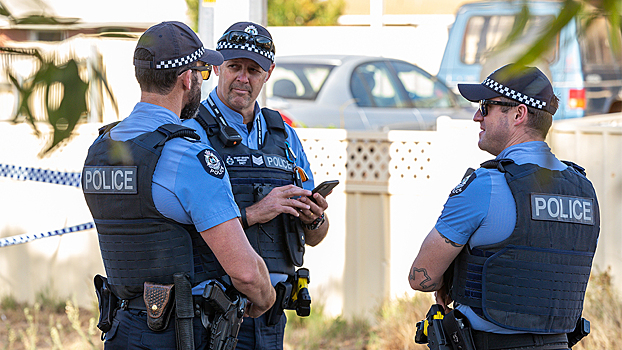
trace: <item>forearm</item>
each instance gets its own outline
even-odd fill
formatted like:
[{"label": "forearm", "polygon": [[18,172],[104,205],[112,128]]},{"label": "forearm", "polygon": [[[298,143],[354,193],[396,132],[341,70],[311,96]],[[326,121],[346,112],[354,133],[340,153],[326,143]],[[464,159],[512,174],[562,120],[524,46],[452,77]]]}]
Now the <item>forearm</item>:
[{"label": "forearm", "polygon": [[253,304],[254,312],[256,317],[268,310],[275,303],[276,294],[275,290],[271,284],[269,274],[264,261],[258,256],[256,257],[259,258],[255,261],[254,268],[249,268],[249,274],[244,276],[230,276],[234,287],[240,292],[247,296],[248,300]]},{"label": "forearm", "polygon": [[425,239],[416,258],[412,264],[409,275],[409,283],[412,289],[427,292],[431,292],[439,290],[443,284],[443,275],[452,262],[462,249],[463,245],[456,244],[443,236],[434,228]]},{"label": "forearm", "polygon": [[325,213],[324,223],[320,227],[315,230],[310,230],[303,226],[305,234],[305,241],[307,245],[311,246],[315,246],[319,244],[326,236],[329,228],[329,222],[328,217]]}]

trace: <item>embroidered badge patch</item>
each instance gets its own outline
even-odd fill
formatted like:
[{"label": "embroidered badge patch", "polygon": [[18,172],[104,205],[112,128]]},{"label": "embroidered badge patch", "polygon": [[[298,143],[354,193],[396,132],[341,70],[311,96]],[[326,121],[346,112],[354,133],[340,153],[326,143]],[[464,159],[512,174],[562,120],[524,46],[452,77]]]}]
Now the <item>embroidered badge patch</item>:
[{"label": "embroidered badge patch", "polygon": [[220,179],[224,178],[225,168],[224,163],[218,154],[214,151],[206,149],[197,154],[197,157],[207,172],[209,174]]},{"label": "embroidered badge patch", "polygon": [[264,160],[262,155],[251,155],[253,166],[254,167],[265,167]]},{"label": "embroidered badge patch", "polygon": [[454,196],[459,194],[463,192],[472,181],[476,178],[476,175],[473,168],[469,168],[465,174],[462,180],[451,192],[449,196]]}]

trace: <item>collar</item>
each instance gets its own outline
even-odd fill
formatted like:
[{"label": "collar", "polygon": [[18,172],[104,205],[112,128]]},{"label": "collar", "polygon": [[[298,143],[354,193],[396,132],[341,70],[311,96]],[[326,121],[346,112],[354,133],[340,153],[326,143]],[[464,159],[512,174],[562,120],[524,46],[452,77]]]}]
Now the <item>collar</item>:
[{"label": "collar", "polygon": [[174,124],[181,125],[181,119],[174,113],[168,109],[160,106],[144,102],[138,102],[135,106],[133,110],[128,117],[112,129],[111,136],[113,140],[121,141],[125,141],[146,132],[151,132],[155,130],[160,126],[166,124]]}]

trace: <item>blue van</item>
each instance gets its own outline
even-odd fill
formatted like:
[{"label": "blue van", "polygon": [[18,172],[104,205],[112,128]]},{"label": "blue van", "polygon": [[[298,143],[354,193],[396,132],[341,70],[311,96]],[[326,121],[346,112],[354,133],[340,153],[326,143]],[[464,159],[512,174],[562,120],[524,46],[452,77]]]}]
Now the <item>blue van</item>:
[{"label": "blue van", "polygon": [[[562,29],[549,49],[535,64],[551,79],[556,94],[560,99],[560,106],[554,118],[559,119],[575,118],[589,115],[622,112],[622,53],[613,51],[610,45],[609,24],[606,17],[597,17],[580,37],[576,34],[582,29],[583,19],[574,19]],[[517,3],[508,1],[491,1],[465,4],[458,9],[454,22],[449,32],[448,40],[437,76],[456,92],[458,83],[469,83],[480,82],[494,70],[519,58],[540,34],[551,22],[560,11],[562,3],[547,1],[528,1],[530,17],[520,38],[507,48],[500,50],[499,46],[506,40],[521,10]]]}]

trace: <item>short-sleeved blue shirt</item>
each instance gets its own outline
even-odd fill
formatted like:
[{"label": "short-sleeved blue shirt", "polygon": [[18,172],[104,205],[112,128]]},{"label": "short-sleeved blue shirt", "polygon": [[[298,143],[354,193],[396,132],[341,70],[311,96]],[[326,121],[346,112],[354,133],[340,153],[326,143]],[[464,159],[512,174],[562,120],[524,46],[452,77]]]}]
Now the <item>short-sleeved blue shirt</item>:
[{"label": "short-sleeved blue shirt", "polygon": [[[244,124],[242,115],[228,107],[219,99],[216,88],[210,92],[210,96],[219,110],[223,115],[227,123],[231,126],[241,135],[243,144],[249,148],[255,150],[259,149],[260,143],[260,139],[265,141],[265,135],[267,131],[267,126],[258,103],[256,101],[254,110],[255,116],[252,129],[249,131],[246,124]],[[288,136],[287,139],[293,153],[296,155],[295,164],[305,170],[309,179],[303,183],[303,188],[309,190],[314,189],[314,180],[306,154],[300,140],[295,131],[291,126],[285,124],[285,128]],[[201,138],[201,141],[211,146],[210,142],[205,131],[195,119],[183,120],[183,125],[195,129]],[[202,103],[210,110],[205,99]],[[258,137],[258,130],[261,129],[261,138]]]},{"label": "short-sleeved blue shirt", "polygon": [[[198,156],[208,149],[215,153],[212,148],[196,141],[190,142],[180,137],[169,141],[165,144],[153,176],[152,196],[157,210],[166,217],[184,224],[193,224],[199,233],[239,216],[239,210],[234,200],[228,176],[226,172],[222,178],[212,175],[204,168]],[[175,114],[166,108],[148,103],[140,102],[135,107],[131,114],[111,130],[111,139],[118,141],[126,141],[147,132],[152,132],[162,125],[167,124],[174,124],[181,125],[181,119]]]},{"label": "short-sleeved blue shirt", "polygon": [[[460,192],[449,197],[435,226],[436,230],[446,238],[458,244],[474,247],[500,242],[510,236],[514,229],[516,222],[516,206],[510,189],[505,179],[504,174],[495,169],[478,168],[465,183]],[[510,158],[518,165],[529,163],[548,169],[562,171],[568,167],[555,157],[546,143],[541,141],[533,141],[518,144],[507,148],[498,155],[496,159]],[[457,309],[467,316],[474,329],[484,331],[496,333],[519,333],[502,328],[484,320],[475,314],[470,308],[460,304]]]}]

